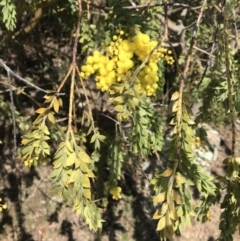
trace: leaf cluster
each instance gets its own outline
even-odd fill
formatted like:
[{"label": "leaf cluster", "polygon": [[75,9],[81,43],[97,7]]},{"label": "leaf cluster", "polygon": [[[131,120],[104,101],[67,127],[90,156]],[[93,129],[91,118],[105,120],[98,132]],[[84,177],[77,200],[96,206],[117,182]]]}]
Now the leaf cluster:
[{"label": "leaf cluster", "polygon": [[[193,130],[193,126],[195,123],[192,119],[192,113],[190,108],[191,102],[191,97],[189,93],[182,92],[184,93],[175,92],[172,96],[171,100],[174,102],[172,106],[172,114],[173,116],[170,124],[174,126],[171,138],[164,152],[168,157],[168,161],[166,169],[162,171],[151,181],[155,194],[153,198],[153,202],[157,209],[153,217],[155,219],[159,219],[157,229],[160,231],[161,239],[172,238],[174,231],[177,231],[181,233],[185,224],[190,225],[191,217],[197,216],[193,206],[193,195],[191,188],[196,187],[200,193],[203,193],[204,196],[215,195],[216,186],[214,184],[212,178],[205,174],[205,171],[198,165],[194,161],[194,152],[193,147],[195,134]],[[208,210],[204,207],[208,204],[202,202],[199,206],[203,207],[200,212],[198,209],[198,215],[202,211],[207,212]]]}]

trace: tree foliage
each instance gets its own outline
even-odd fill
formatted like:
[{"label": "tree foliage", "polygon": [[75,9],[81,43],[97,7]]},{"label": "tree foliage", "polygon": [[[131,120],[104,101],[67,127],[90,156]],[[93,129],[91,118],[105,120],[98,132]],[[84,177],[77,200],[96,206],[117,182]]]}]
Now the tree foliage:
[{"label": "tree foliage", "polygon": [[[27,84],[46,95],[35,111],[37,115],[33,121],[27,119],[27,114],[16,110],[10,111],[15,103],[9,101],[5,102],[1,96],[0,108],[6,117],[13,120],[12,124],[18,126],[21,136],[21,143],[18,147],[20,161],[29,168],[46,163],[52,163],[52,172],[49,177],[53,189],[79,215],[83,216],[90,229],[94,231],[101,229],[104,221],[102,217],[103,201],[109,194],[116,200],[122,198],[122,186],[126,171],[134,172],[144,158],[160,153],[168,161],[162,161],[161,166],[149,184],[153,192],[152,201],[155,208],[153,219],[158,220],[156,228],[162,240],[171,239],[175,232],[182,233],[186,224],[190,224],[193,217],[204,223],[209,219],[209,210],[213,204],[220,202],[223,209],[220,219],[220,240],[232,240],[232,236],[239,224],[239,158],[235,150],[236,129],[235,124],[240,105],[239,84],[239,8],[237,0],[217,2],[197,1],[187,1],[176,3],[165,1],[161,3],[150,1],[93,1],[89,0],[67,1],[50,0],[42,1],[26,1],[2,0],[0,4],[2,12],[0,25],[5,27],[3,43],[7,45],[11,40],[17,46],[25,37],[36,29],[40,19],[52,19],[55,24],[60,24],[61,31],[72,40],[71,52],[71,60],[61,80],[52,80],[51,84],[45,83],[38,87],[39,82],[29,81],[13,74],[7,63],[0,65],[6,70],[8,83],[11,87],[11,75],[23,82],[23,87],[18,89],[17,94],[28,96],[25,90]],[[215,124],[223,121],[230,122],[232,129],[232,155],[223,161],[227,165],[226,176],[214,178],[195,161],[196,139],[205,139],[196,132],[198,123],[204,122],[209,116]],[[89,92],[91,85],[100,97],[98,101],[109,108],[104,111],[99,106],[95,107]],[[202,104],[200,113],[195,120],[191,109],[193,104],[199,100]],[[170,141],[164,144],[164,128],[171,125]],[[193,187],[200,193],[200,199],[197,205],[193,205]],[[77,102],[81,92],[86,104],[79,112]],[[166,104],[172,107],[167,114],[164,108]],[[221,192],[225,188],[226,194],[221,202]],[[99,119],[100,115],[106,118],[103,124]],[[40,29],[47,29],[43,20]],[[18,88],[10,88],[11,95]],[[57,121],[62,118],[66,118],[67,122]],[[7,205],[1,204],[0,209],[5,209]],[[223,112],[227,118],[223,119]],[[21,124],[28,121],[26,125]]]}]

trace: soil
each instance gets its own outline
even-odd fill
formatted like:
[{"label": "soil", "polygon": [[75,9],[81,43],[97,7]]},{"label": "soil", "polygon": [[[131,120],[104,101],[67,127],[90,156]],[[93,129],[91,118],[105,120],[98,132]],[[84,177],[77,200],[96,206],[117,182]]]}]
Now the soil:
[{"label": "soil", "polygon": [[[126,185],[128,185],[128,190],[123,188],[123,198],[119,201],[110,201],[108,208],[104,211],[103,215],[105,222],[102,231],[96,234],[91,233],[83,220],[75,215],[71,208],[66,206],[61,199],[51,193],[48,177],[51,171],[51,165],[43,165],[35,169],[30,170],[25,168],[20,171],[12,170],[12,168],[7,162],[4,166],[5,173],[3,186],[1,185],[1,193],[6,195],[5,201],[8,203],[8,209],[0,214],[0,241],[52,241],[56,240],[61,241],[96,241],[100,240],[105,241],[110,241],[114,240],[119,241],[138,241],[159,240],[159,235],[155,230],[156,226],[156,222],[151,219],[153,209],[149,197],[148,185],[143,176],[141,171],[136,172],[134,178],[130,176],[126,176]],[[173,241],[207,241],[216,240],[219,234],[219,218],[221,211],[219,205],[214,205],[211,210],[209,222],[202,224],[192,220],[192,226],[185,228],[181,236],[175,236]],[[212,167],[212,172],[220,175],[224,175],[224,171],[222,161],[230,154],[231,142],[231,131],[229,126],[220,126],[218,130],[222,139],[217,160]],[[237,144],[240,140],[240,125],[237,123]],[[240,145],[236,145],[236,155],[240,156]],[[236,234],[233,240],[235,241],[240,240],[240,236]]]}]

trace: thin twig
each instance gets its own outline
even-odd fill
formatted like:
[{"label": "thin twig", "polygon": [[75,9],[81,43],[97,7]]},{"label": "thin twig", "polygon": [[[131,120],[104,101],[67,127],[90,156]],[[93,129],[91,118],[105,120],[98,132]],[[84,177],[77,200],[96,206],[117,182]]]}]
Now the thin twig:
[{"label": "thin twig", "polygon": [[10,103],[12,115],[13,132],[13,141],[14,145],[13,152],[13,157],[14,159],[17,155],[17,141],[16,137],[17,133],[16,128],[16,123],[15,108],[13,96],[13,92],[11,80],[11,75],[9,71],[7,71],[8,81],[10,93],[10,99],[11,105]]},{"label": "thin twig", "polygon": [[[19,80],[25,83],[25,84],[34,88],[38,91],[40,91],[47,94],[53,93],[50,91],[48,91],[41,88],[30,82],[18,75],[7,66],[1,58],[0,60],[0,64],[7,72],[9,74],[13,76]],[[65,95],[65,93],[55,93],[56,97],[57,96]]]},{"label": "thin twig", "polygon": [[226,0],[223,0],[221,10],[218,18],[217,25],[214,35],[213,39],[213,43],[211,49],[211,50],[207,64],[204,70],[203,74],[199,83],[198,84],[197,88],[199,88],[203,80],[206,75],[208,68],[211,67],[211,61],[215,47],[217,39],[217,37],[219,34],[220,25],[223,20],[223,14],[226,2]]},{"label": "thin twig", "polygon": [[197,21],[195,26],[191,40],[189,49],[187,55],[187,59],[183,73],[182,77],[180,78],[180,82],[184,81],[186,78],[187,74],[190,64],[191,60],[191,56],[194,44],[195,44],[195,40],[198,30],[201,18],[202,18],[204,9],[207,3],[207,0],[204,0],[204,1],[201,8]]},{"label": "thin twig", "polygon": [[[80,0],[78,0],[78,18],[77,25],[76,29],[74,42],[72,54],[72,61],[70,69],[71,73],[71,85],[70,92],[69,105],[68,124],[68,129],[67,140],[69,137],[69,133],[72,133],[72,128],[73,114],[74,96],[75,77],[77,67],[76,58],[77,53],[78,41],[80,33],[81,24],[82,12],[82,1]],[[69,71],[68,73],[70,73]]]},{"label": "thin twig", "polygon": [[78,0],[78,20],[76,30],[74,42],[73,49],[72,60],[72,64],[74,68],[76,65],[76,57],[77,53],[78,41],[80,33],[81,26],[82,10],[82,1],[80,0]]},{"label": "thin twig", "polygon": [[224,20],[223,19],[224,25],[224,31],[225,49],[225,59],[226,73],[228,88],[228,100],[229,104],[230,114],[232,129],[232,157],[236,156],[235,155],[235,149],[236,135],[235,116],[234,105],[233,101],[232,88],[232,84],[231,80],[232,78],[230,69],[229,50],[229,43],[227,29],[227,20],[225,14],[223,14]]},{"label": "thin twig", "polygon": [[[182,118],[182,102],[184,83],[186,79],[190,64],[191,60],[191,56],[192,52],[199,26],[201,18],[202,18],[204,9],[207,3],[207,0],[204,0],[199,14],[193,34],[191,40],[189,49],[187,54],[187,58],[185,66],[183,72],[180,76],[179,81],[179,100],[178,98],[179,103],[179,107],[176,115],[177,117],[177,134],[176,139],[177,137],[176,143],[178,143],[177,151],[179,158],[180,161],[181,157],[181,152],[180,148],[181,144],[181,138]],[[178,162],[176,162],[175,165],[178,165]]]},{"label": "thin twig", "polygon": [[76,68],[77,71],[79,76],[82,87],[83,87],[84,95],[86,99],[88,109],[91,122],[93,131],[94,131],[94,135],[95,133],[95,129],[96,131],[94,121],[92,113],[89,99],[87,95],[86,88],[82,79],[80,75],[80,72],[78,68]]},{"label": "thin twig", "polygon": [[164,0],[164,23],[165,27],[164,25],[164,41],[168,41],[168,1],[166,0]]},{"label": "thin twig", "polygon": [[74,93],[75,77],[76,70],[77,69],[73,68],[71,78],[70,96],[69,99],[69,106],[68,123],[68,135],[70,130],[71,133],[72,129],[72,125],[73,111],[74,97]]},{"label": "thin twig", "polygon": [[[159,3],[145,4],[133,6],[128,6],[122,8],[126,9],[141,9],[154,7],[163,6],[165,5],[165,0],[163,3]],[[177,3],[167,3],[168,6],[171,6],[180,7],[193,9],[195,8],[187,4]]]},{"label": "thin twig", "polygon": [[[138,9],[142,9],[155,7],[164,6],[164,3],[153,3],[151,4],[144,4],[133,6],[124,6],[123,9],[133,10]],[[166,5],[170,6],[186,8],[195,10],[196,9],[200,8],[198,7],[194,7],[190,5],[181,3],[169,3]],[[92,6],[96,8],[101,9],[108,10],[106,11],[112,10],[112,7],[102,7],[95,4],[91,3]]]}]

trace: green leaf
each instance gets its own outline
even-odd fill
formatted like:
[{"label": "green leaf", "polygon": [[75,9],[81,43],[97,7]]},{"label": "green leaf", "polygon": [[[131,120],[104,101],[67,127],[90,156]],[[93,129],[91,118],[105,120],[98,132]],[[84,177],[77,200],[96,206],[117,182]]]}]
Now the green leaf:
[{"label": "green leaf", "polygon": [[86,174],[88,177],[93,178],[95,177],[94,173],[90,170],[88,170]]},{"label": "green leaf", "polygon": [[55,159],[53,163],[54,169],[56,169],[60,167],[61,165],[62,167],[62,160],[60,159]]},{"label": "green leaf", "polygon": [[83,151],[78,154],[78,158],[82,161],[86,163],[91,163],[92,162],[90,156],[89,158],[89,154],[88,156],[87,153]]},{"label": "green leaf", "polygon": [[96,140],[98,136],[99,135],[95,134],[91,137],[90,143],[94,143]]},{"label": "green leaf", "polygon": [[89,178],[85,175],[83,175],[82,182],[81,181],[82,186],[86,188],[90,188],[90,182]]},{"label": "green leaf", "polygon": [[164,215],[165,215],[168,210],[168,203],[166,202],[165,201],[162,205],[161,210],[161,214]]},{"label": "green leaf", "polygon": [[152,219],[157,220],[155,219],[160,219],[163,215],[162,216],[161,212],[159,208],[158,211],[157,209],[152,218]]},{"label": "green leaf", "polygon": [[53,104],[54,111],[57,113],[59,112],[59,107],[60,105],[58,99],[56,98]]},{"label": "green leaf", "polygon": [[65,166],[73,166],[71,165],[75,164],[75,160],[77,159],[75,152],[74,152],[70,154],[67,159],[65,163]]},{"label": "green leaf", "polygon": [[49,121],[53,124],[55,124],[56,121],[55,120],[54,116],[52,112],[49,112],[48,117]]},{"label": "green leaf", "polygon": [[177,112],[179,108],[179,102],[177,101],[175,102],[174,103],[172,107],[172,112]]},{"label": "green leaf", "polygon": [[66,146],[70,153],[74,152],[73,148],[70,142],[68,141],[66,141]]},{"label": "green leaf", "polygon": [[161,176],[166,177],[168,177],[172,175],[173,171],[173,170],[168,168],[168,169],[165,170],[161,175]]},{"label": "green leaf", "polygon": [[42,114],[46,112],[47,110],[47,108],[40,108],[35,111],[35,112],[39,114]]},{"label": "green leaf", "polygon": [[91,193],[90,189],[84,189],[83,194],[84,197],[90,200],[91,198]]},{"label": "green leaf", "polygon": [[158,203],[162,203],[166,198],[166,192],[161,192],[163,193],[160,193],[153,198],[153,202],[155,203],[156,206]]},{"label": "green leaf", "polygon": [[68,183],[73,183],[77,181],[79,179],[80,175],[80,170],[78,169],[74,170],[72,171],[74,172],[72,172],[70,177],[68,181]]},{"label": "green leaf", "polygon": [[174,101],[178,99],[179,97],[179,92],[177,91],[173,93],[171,99],[171,101]]},{"label": "green leaf", "polygon": [[114,108],[117,112],[122,113],[124,110],[124,106],[122,105],[118,105]]},{"label": "green leaf", "polygon": [[178,217],[182,217],[183,215],[183,210],[182,206],[179,206],[177,209],[177,215]]},{"label": "green leaf", "polygon": [[157,228],[157,229],[155,230],[160,231],[165,228],[166,224],[166,221],[165,216],[161,218],[158,223]]}]

